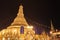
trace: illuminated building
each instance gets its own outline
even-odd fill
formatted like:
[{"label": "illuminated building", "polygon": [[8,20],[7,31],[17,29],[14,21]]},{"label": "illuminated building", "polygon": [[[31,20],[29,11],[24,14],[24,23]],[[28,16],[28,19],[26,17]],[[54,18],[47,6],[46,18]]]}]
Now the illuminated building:
[{"label": "illuminated building", "polygon": [[0,40],[49,40],[49,36],[45,34],[47,33],[43,32],[41,32],[43,33],[39,35],[34,33],[36,32],[33,30],[33,26],[29,26],[29,25],[24,17],[23,10],[23,6],[21,5],[20,4],[19,9],[17,16],[11,24],[11,25],[6,28],[8,29],[2,29],[4,30],[0,31]]},{"label": "illuminated building", "polygon": [[[50,39],[53,40],[60,40],[60,35],[60,31],[54,29],[54,27],[52,22],[51,20],[51,25],[50,36],[51,36]],[[59,38],[57,38],[58,36]]]}]

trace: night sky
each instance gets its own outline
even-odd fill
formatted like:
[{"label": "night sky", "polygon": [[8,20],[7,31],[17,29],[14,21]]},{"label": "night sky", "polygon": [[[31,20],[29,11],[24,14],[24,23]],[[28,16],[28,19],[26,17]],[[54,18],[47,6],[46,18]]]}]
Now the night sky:
[{"label": "night sky", "polygon": [[[55,28],[59,29],[60,29],[60,28],[59,28],[60,24],[59,25],[60,21],[58,12],[59,11],[55,9],[57,9],[56,6],[57,5],[54,1],[50,0],[22,0],[24,1],[20,0],[0,0],[0,30],[4,29],[2,28],[7,28],[7,26],[9,26],[13,21],[16,16],[17,16],[18,8],[21,2],[23,4],[24,8],[24,14],[27,21],[31,20],[29,21],[33,22],[34,21],[40,24],[41,24],[45,25],[50,26],[50,21],[51,19]],[[56,14],[56,12],[57,12],[57,13]]]}]

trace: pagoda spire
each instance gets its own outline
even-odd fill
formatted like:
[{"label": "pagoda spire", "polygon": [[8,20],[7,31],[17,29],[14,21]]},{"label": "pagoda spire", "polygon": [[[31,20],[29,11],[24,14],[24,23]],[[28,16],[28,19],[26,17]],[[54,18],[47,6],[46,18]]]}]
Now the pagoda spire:
[{"label": "pagoda spire", "polygon": [[23,6],[22,3],[19,7],[18,13],[17,16],[24,17],[23,10]]},{"label": "pagoda spire", "polygon": [[54,31],[54,27],[51,19],[51,31]]},{"label": "pagoda spire", "polygon": [[10,27],[14,27],[13,26],[15,27],[18,26],[16,27],[20,26],[18,27],[23,26],[28,26],[28,24],[24,16],[23,11],[23,7],[22,3],[19,7],[18,13],[16,18],[14,20],[10,26]]}]

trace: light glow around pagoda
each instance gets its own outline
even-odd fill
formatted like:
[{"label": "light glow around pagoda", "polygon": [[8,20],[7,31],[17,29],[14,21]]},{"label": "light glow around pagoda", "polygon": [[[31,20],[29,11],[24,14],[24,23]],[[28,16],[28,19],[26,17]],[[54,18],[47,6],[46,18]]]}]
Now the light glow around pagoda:
[{"label": "light glow around pagoda", "polygon": [[[50,36],[49,35],[45,33],[45,30],[41,34],[37,34],[35,33],[35,30],[33,30],[34,29],[34,26],[31,26],[27,22],[24,16],[24,14],[23,14],[23,5],[21,5],[19,6],[19,10],[16,18],[14,19],[14,21],[11,23],[11,25],[7,27],[7,29],[4,29],[0,31],[0,40],[55,40],[55,39],[51,39],[56,36],[55,35],[60,34],[60,32],[55,32],[53,31],[54,30],[52,24],[51,24],[51,28],[52,30],[50,31]],[[54,34],[56,34],[54,35]],[[39,30],[38,31],[39,31]]]}]

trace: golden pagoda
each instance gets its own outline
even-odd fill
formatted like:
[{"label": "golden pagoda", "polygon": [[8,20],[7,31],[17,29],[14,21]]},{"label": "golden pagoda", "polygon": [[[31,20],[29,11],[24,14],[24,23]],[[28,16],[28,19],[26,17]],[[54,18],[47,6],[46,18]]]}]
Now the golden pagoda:
[{"label": "golden pagoda", "polygon": [[[36,32],[33,30],[33,26],[29,26],[25,18],[24,17],[23,10],[23,6],[21,5],[20,4],[17,16],[11,24],[11,25],[6,28],[8,29],[2,29],[4,30],[0,31],[0,40],[25,40],[25,39],[27,40],[28,39],[29,40],[31,40],[29,38],[29,34],[30,35],[35,36],[33,34]],[[26,39],[26,38],[27,36],[27,39]],[[27,35],[27,34],[28,34],[28,35]],[[26,37],[25,37],[25,36],[26,36]]]},{"label": "golden pagoda", "polygon": [[20,4],[19,9],[17,16],[12,23],[8,28],[16,27],[27,26],[28,26],[28,22],[27,24],[25,17],[24,19],[23,9],[23,6],[21,5]]},{"label": "golden pagoda", "polygon": [[[45,40],[46,38],[44,38],[45,37],[46,37],[45,34],[44,35],[38,35],[38,34],[35,34],[35,31],[33,30],[33,26],[30,26],[27,22],[26,19],[24,18],[24,14],[23,14],[23,5],[21,5],[19,6],[18,14],[17,14],[17,17],[14,19],[14,21],[11,23],[11,25],[7,27],[7,29],[4,29],[2,31],[0,31],[0,40],[41,40],[42,39],[42,40]],[[44,36],[44,37],[43,36]],[[44,38],[44,39],[43,38]],[[47,39],[48,40],[48,39]]]}]

